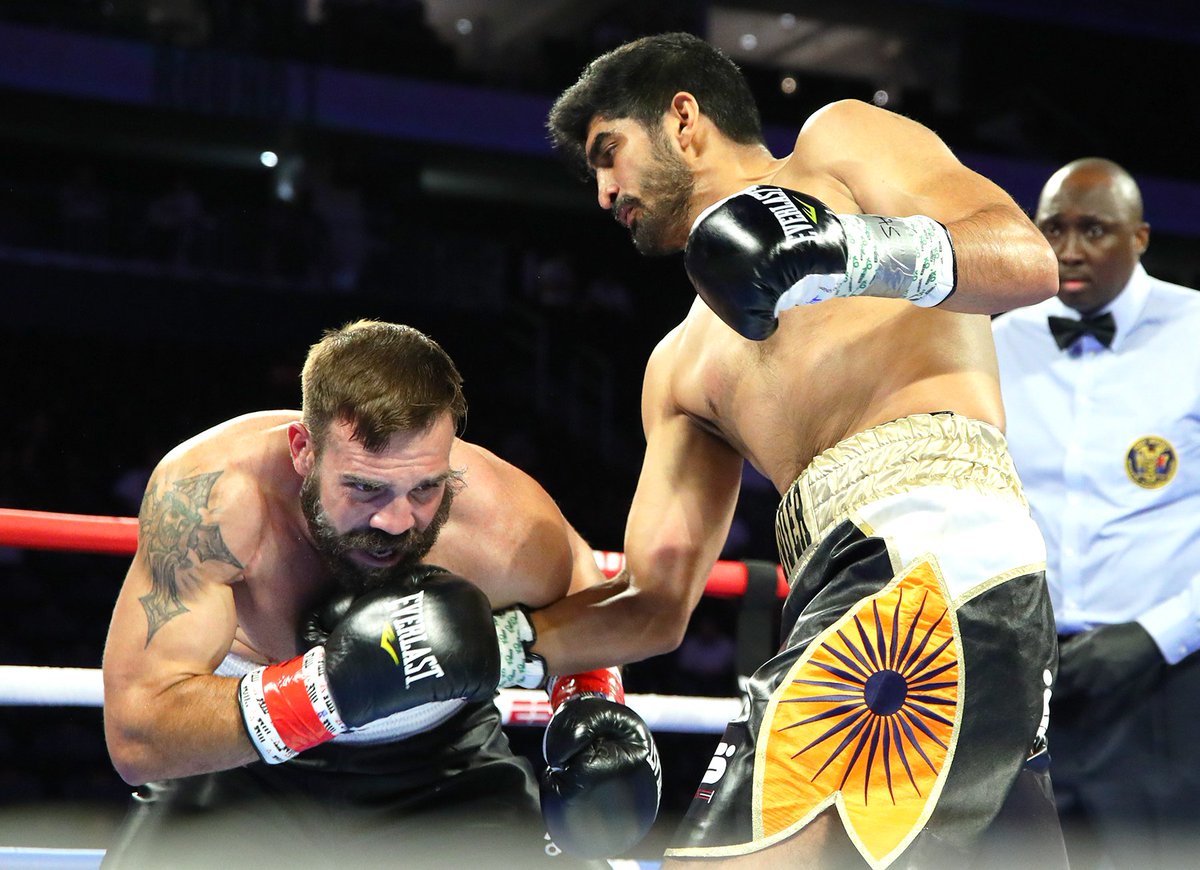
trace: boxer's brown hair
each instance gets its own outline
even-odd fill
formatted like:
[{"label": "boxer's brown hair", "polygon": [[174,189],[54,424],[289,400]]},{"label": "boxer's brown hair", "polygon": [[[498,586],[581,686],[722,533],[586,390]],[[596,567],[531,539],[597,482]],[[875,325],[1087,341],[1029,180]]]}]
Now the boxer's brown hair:
[{"label": "boxer's brown hair", "polygon": [[371,451],[381,451],[395,432],[423,431],[445,413],[450,413],[459,432],[468,413],[460,374],[450,357],[434,340],[410,326],[371,320],[359,320],[327,333],[309,350],[301,376],[303,421],[313,437],[318,453],[323,447],[331,422],[344,422],[353,425],[353,437]]}]

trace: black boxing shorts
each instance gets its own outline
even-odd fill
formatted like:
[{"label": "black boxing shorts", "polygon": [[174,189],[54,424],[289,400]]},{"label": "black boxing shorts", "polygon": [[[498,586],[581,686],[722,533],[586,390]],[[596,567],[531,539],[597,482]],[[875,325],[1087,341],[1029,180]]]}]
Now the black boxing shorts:
[{"label": "black boxing shorts", "polygon": [[133,804],[104,861],[103,868],[251,868],[412,867],[479,866],[504,867],[590,867],[564,855],[548,840],[542,823],[536,783],[529,762],[511,751],[494,704],[468,704],[445,722],[428,731],[395,742],[372,745],[322,744],[281,765],[254,763],[226,771],[142,785],[133,794]]},{"label": "black boxing shorts", "polygon": [[[687,858],[731,857],[755,853],[787,841],[824,813],[833,813],[859,857],[870,867],[991,866],[975,859],[994,847],[987,839],[1015,818],[1027,841],[1050,867],[1061,857],[1062,843],[1045,769],[1044,738],[1056,653],[1054,624],[1044,576],[1045,550],[999,430],[959,415],[943,414],[903,418],[859,433],[817,456],[784,495],[777,516],[777,539],[792,590],[784,606],[782,650],[753,674],[742,716],[730,723],[667,857]],[[999,846],[1005,863],[1015,854]]]}]

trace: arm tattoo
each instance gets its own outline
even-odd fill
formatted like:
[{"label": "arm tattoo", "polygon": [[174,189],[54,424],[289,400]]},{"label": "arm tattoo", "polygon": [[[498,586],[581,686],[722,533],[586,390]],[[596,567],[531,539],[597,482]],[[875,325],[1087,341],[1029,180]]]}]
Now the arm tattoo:
[{"label": "arm tattoo", "polygon": [[221,535],[219,524],[202,524],[200,511],[207,509],[211,490],[221,470],[176,481],[160,498],[156,490],[148,489],[139,514],[139,532],[142,538],[150,568],[152,584],[151,592],[139,599],[146,613],[148,621],[147,648],[156,631],[175,617],[189,611],[180,598],[181,573],[196,566],[188,554],[193,552],[200,562],[214,560],[240,569],[244,567],[227,547]]}]

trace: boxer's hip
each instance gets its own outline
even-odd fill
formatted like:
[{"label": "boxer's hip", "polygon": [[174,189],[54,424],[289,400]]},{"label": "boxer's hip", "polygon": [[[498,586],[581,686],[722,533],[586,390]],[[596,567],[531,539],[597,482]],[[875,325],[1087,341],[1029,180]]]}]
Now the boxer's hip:
[{"label": "boxer's hip", "polygon": [[923,552],[937,553],[953,596],[969,593],[975,586],[1020,568],[1044,568],[1045,544],[1032,518],[1002,432],[988,424],[953,414],[920,414],[889,422],[857,434],[816,456],[781,498],[776,517],[776,536],[782,563],[801,606],[821,589],[806,587],[819,579],[819,572],[800,570],[816,555],[817,545],[846,520],[867,534],[888,540],[898,561],[905,564]]}]

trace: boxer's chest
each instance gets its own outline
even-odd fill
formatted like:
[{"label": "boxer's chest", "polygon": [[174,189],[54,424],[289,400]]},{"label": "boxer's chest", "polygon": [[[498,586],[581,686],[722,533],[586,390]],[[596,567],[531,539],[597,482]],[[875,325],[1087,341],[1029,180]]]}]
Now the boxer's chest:
[{"label": "boxer's chest", "polygon": [[673,389],[677,403],[691,416],[708,421],[724,439],[778,486],[786,487],[815,454],[841,439],[853,425],[853,417],[867,406],[879,376],[879,362],[863,348],[865,334],[879,325],[878,300],[834,300],[784,313],[777,332],[763,342],[744,340],[709,313],[693,311],[692,318],[701,320],[706,328],[688,333],[677,357]]},{"label": "boxer's chest", "polygon": [[234,595],[238,624],[232,652],[247,658],[264,662],[286,659],[302,651],[299,633],[304,622],[314,610],[333,593],[332,582],[310,545],[281,541],[264,549],[263,557],[254,565],[248,566],[244,582],[234,585]]}]

